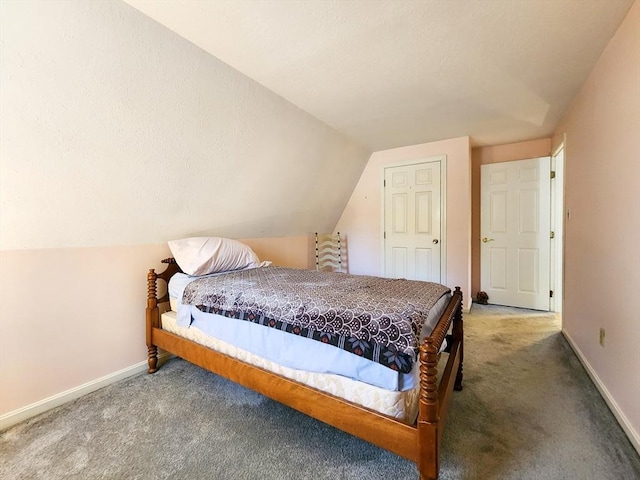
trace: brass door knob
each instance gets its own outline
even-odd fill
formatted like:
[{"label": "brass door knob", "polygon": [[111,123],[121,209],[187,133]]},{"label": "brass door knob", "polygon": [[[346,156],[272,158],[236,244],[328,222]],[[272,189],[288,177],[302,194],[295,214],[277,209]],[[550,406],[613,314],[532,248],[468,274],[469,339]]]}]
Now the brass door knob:
[{"label": "brass door knob", "polygon": [[438,244],[439,242],[439,240],[437,239],[433,239],[432,243],[434,244]]},{"label": "brass door knob", "polygon": [[491,238],[484,237],[483,239],[482,237],[482,242],[485,243],[492,241],[495,241],[493,240],[495,239]]}]

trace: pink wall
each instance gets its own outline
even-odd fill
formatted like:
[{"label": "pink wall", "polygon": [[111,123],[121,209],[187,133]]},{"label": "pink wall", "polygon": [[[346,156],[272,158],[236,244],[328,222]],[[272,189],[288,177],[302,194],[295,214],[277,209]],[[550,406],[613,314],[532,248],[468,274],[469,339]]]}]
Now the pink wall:
[{"label": "pink wall", "polygon": [[349,272],[357,274],[380,275],[382,258],[381,243],[383,167],[386,165],[414,159],[422,159],[445,155],[447,159],[447,221],[447,277],[446,282],[448,286],[461,286],[465,295],[465,305],[470,306],[470,280],[471,198],[470,147],[468,136],[448,140],[392,149],[373,153],[335,229],[348,236],[349,245]]},{"label": "pink wall", "polygon": [[274,265],[291,267],[296,268],[310,268],[310,261],[309,236],[299,236],[295,237],[271,238],[243,239],[241,241],[251,247],[261,260],[267,260],[272,261]]},{"label": "pink wall", "polygon": [[[565,332],[602,388],[614,411],[638,448],[640,448],[640,128],[640,3],[636,2],[601,57],[556,131],[556,139],[566,134],[565,162],[566,208],[570,215],[565,221],[565,294],[563,319]],[[604,349],[599,344],[599,330],[602,326],[607,331]]]},{"label": "pink wall", "polygon": [[146,296],[145,274],[148,268],[161,268],[159,260],[169,255],[168,247],[162,245],[122,247],[24,250],[0,251],[0,290],[2,294],[2,314],[0,321],[0,414],[17,409],[132,365],[146,359],[143,314]]},{"label": "pink wall", "polygon": [[551,145],[551,140],[548,138],[502,145],[472,148],[473,163],[487,164],[527,159],[550,155]]},{"label": "pink wall", "polygon": [[480,185],[481,179],[481,165],[549,156],[551,148],[551,138],[542,139],[511,144],[472,148],[472,231],[471,235],[472,241],[471,247],[472,269],[471,292],[474,297],[480,289],[481,270],[480,265],[480,239],[482,235],[480,231],[481,199]]},{"label": "pink wall", "polygon": [[[0,322],[0,416],[94,381],[146,360],[144,309],[146,305],[146,275],[149,268],[165,269],[160,260],[171,255],[166,244],[131,246],[0,251],[0,288],[2,303]],[[308,265],[308,236],[301,237],[249,239],[243,241],[253,247],[261,260],[272,260],[274,264],[302,268]]]}]

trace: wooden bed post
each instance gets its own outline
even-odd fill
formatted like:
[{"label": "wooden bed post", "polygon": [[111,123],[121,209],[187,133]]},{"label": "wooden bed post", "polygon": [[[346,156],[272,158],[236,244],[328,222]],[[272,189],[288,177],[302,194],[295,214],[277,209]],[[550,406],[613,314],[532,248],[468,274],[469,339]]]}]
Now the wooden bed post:
[{"label": "wooden bed post", "polygon": [[436,480],[439,472],[439,436],[438,432],[439,422],[439,410],[437,376],[438,352],[433,339],[428,337],[420,348],[420,390],[418,424],[418,468],[420,475],[420,480]]},{"label": "wooden bed post", "polygon": [[460,305],[455,314],[453,321],[453,332],[454,341],[459,342],[460,347],[460,361],[458,371],[456,375],[454,386],[454,390],[458,391],[462,390],[464,351],[463,318],[462,312],[463,310],[463,297],[460,288],[456,286],[454,295],[460,295]]},{"label": "wooden bed post", "polygon": [[[448,322],[438,324],[430,336],[426,338],[420,346],[419,358],[420,362],[420,391],[417,427],[418,445],[418,456],[417,463],[420,476],[420,480],[437,480],[439,473],[440,444],[442,431],[448,408],[450,394],[452,389],[462,390],[462,349],[463,333],[462,310],[462,293],[459,287],[455,287],[450,305],[455,305],[455,309],[448,312]],[[451,345],[448,346],[449,355],[440,384],[438,384],[438,371],[439,353],[448,330],[452,324],[452,330]]]},{"label": "wooden bed post", "polygon": [[152,329],[159,326],[159,311],[157,303],[157,295],[156,291],[157,287],[157,275],[154,269],[150,269],[147,276],[147,287],[148,293],[146,313],[146,341],[148,349],[148,373],[154,373],[158,370],[157,366],[158,358],[157,354],[158,348],[152,342]]}]

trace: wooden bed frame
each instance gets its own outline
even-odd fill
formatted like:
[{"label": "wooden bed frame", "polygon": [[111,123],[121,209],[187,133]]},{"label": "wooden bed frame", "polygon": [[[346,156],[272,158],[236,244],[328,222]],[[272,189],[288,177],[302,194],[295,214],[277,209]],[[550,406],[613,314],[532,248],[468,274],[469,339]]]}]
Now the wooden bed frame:
[{"label": "wooden bed frame", "polygon": [[[439,451],[452,389],[461,390],[463,373],[463,339],[462,294],[459,287],[455,289],[447,306],[430,336],[426,338],[420,348],[420,388],[418,417],[414,425],[408,425],[395,419],[230,357],[161,329],[159,304],[170,301],[168,293],[157,298],[157,282],[159,278],[167,282],[180,269],[173,258],[162,260],[168,266],[162,273],[156,273],[154,269],[150,269],[147,276],[148,295],[146,313],[146,340],[148,348],[148,373],[155,373],[158,368],[158,347],[207,370],[253,390],[321,421],[412,461],[416,463],[421,480],[437,480],[439,471]],[[446,336],[448,356],[439,384],[437,378],[438,352]],[[451,324],[453,333],[447,336]]]}]

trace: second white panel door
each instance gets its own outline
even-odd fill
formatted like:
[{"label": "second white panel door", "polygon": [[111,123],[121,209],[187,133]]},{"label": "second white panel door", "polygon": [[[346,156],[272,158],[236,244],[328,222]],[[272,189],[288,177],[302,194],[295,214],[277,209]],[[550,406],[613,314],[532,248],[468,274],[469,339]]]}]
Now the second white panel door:
[{"label": "second white panel door", "polygon": [[481,171],[481,289],[489,295],[489,303],[549,311],[550,248],[550,157],[483,165]]}]

